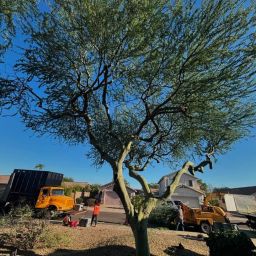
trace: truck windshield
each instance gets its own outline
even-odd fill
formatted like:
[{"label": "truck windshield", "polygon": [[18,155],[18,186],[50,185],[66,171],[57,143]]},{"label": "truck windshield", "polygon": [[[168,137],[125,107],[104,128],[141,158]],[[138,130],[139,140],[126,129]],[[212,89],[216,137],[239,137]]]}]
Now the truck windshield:
[{"label": "truck windshield", "polygon": [[52,195],[64,195],[64,190],[60,189],[53,189],[52,191]]}]

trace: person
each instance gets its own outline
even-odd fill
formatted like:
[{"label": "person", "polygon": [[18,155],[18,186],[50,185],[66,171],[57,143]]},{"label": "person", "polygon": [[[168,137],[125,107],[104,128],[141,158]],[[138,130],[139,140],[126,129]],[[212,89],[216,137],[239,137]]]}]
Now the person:
[{"label": "person", "polygon": [[71,221],[71,215],[70,214],[66,214],[66,215],[63,220],[63,225],[65,226],[69,226]]},{"label": "person", "polygon": [[100,210],[100,202],[97,200],[96,199],[92,215],[91,224],[92,227],[93,221],[95,222],[95,227],[97,224],[97,220]]},{"label": "person", "polygon": [[183,211],[181,206],[179,203],[178,207],[178,211],[177,222],[176,230],[180,230],[179,229],[180,224],[181,226],[182,231],[184,231],[184,224],[183,220],[184,222]]}]

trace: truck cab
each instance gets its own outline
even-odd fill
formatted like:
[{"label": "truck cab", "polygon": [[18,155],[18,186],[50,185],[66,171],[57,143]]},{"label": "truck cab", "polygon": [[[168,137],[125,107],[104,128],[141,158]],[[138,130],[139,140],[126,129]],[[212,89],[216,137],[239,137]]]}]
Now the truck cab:
[{"label": "truck cab", "polygon": [[46,186],[41,188],[39,194],[35,207],[37,209],[49,209],[53,211],[66,211],[72,209],[74,205],[74,200],[70,197],[64,195],[64,189],[61,187],[56,187]]}]

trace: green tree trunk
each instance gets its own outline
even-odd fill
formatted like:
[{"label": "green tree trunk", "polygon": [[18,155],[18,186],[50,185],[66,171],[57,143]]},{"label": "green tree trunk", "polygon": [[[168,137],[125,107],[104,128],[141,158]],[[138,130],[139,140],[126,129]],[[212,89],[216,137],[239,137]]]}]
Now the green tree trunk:
[{"label": "green tree trunk", "polygon": [[132,230],[135,238],[136,250],[136,256],[150,256],[150,250],[148,240],[147,227],[147,223],[148,223],[147,219],[142,219],[144,220],[132,222],[131,225]]}]

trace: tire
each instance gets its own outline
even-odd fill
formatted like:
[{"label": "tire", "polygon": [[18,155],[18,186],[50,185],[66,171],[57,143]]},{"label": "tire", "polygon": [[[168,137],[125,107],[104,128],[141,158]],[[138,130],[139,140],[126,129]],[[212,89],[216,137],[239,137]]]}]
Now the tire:
[{"label": "tire", "polygon": [[201,222],[200,227],[201,231],[206,234],[209,234],[210,233],[212,229],[211,225],[207,222]]},{"label": "tire", "polygon": [[1,207],[0,210],[0,216],[5,216],[5,212],[4,208]]},{"label": "tire", "polygon": [[57,209],[55,206],[49,206],[48,210],[47,208],[47,213],[49,217],[49,219],[51,219],[55,217],[56,217]]},{"label": "tire", "polygon": [[42,210],[38,212],[38,217],[48,220],[52,219],[55,215],[56,217],[56,211],[57,209],[51,206],[50,207],[46,209],[42,209]]}]

